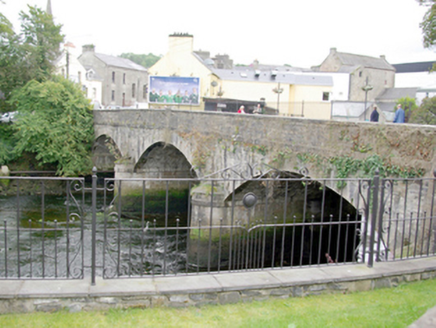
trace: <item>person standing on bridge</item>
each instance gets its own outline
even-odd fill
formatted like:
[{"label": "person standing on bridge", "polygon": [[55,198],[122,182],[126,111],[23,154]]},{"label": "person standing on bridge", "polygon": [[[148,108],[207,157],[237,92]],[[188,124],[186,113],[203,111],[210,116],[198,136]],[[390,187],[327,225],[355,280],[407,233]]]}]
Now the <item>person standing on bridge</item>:
[{"label": "person standing on bridge", "polygon": [[253,112],[255,114],[261,114],[262,112],[262,110],[260,105],[259,103]]},{"label": "person standing on bridge", "polygon": [[244,109],[245,107],[244,106],[240,106],[240,107],[237,112],[237,113],[241,114],[245,114],[245,110]]},{"label": "person standing on bridge", "polygon": [[379,120],[379,114],[377,110],[377,106],[374,106],[374,108],[370,116],[370,121],[373,122],[378,122]]},{"label": "person standing on bridge", "polygon": [[403,109],[401,104],[398,104],[397,107],[397,111],[396,109],[395,116],[393,122],[394,123],[404,123],[405,121],[405,113]]}]

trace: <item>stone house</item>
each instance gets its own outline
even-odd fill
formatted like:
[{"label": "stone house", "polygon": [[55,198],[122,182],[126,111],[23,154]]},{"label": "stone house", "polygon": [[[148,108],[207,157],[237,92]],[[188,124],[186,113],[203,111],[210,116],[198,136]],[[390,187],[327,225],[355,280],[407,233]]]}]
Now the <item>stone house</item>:
[{"label": "stone house", "polygon": [[90,72],[99,76],[103,79],[102,92],[102,105],[109,108],[126,107],[136,107],[145,106],[147,98],[148,84],[148,76],[147,69],[127,59],[114,56],[96,53],[94,45],[84,45],[82,48],[82,53],[77,60]]},{"label": "stone house", "polygon": [[[388,88],[393,88],[395,84],[395,68],[387,62],[385,56],[375,57],[338,52],[336,48],[331,48],[329,54],[320,66],[312,67],[313,71],[347,73],[349,76],[349,89],[348,100],[361,102],[365,101],[365,95],[368,101],[373,101],[376,97],[382,93]],[[363,88],[368,84],[370,87],[366,94]]]}]

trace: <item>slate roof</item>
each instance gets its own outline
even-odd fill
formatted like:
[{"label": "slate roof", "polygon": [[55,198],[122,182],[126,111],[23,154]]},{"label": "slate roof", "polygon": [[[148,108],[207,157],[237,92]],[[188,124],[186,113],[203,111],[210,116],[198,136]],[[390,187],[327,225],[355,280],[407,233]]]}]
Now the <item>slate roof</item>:
[{"label": "slate roof", "polygon": [[425,72],[429,72],[432,67],[436,62],[432,61],[428,61],[430,62],[423,62],[407,63],[397,64],[391,65],[396,69],[396,73],[408,73]]},{"label": "slate roof", "polygon": [[146,72],[147,70],[146,68],[128,59],[114,56],[97,53],[94,55],[105,63],[110,66],[125,68],[129,69],[142,71]]},{"label": "slate roof", "polygon": [[250,66],[235,66],[235,69],[248,69],[246,68],[253,69],[253,70],[257,69],[261,71],[265,71],[276,70],[280,72],[312,72],[312,70],[308,68],[295,67],[291,66],[280,65],[264,64],[258,64],[256,69],[253,64],[248,65]]},{"label": "slate roof", "polygon": [[[245,70],[235,69],[218,69],[210,68],[213,73],[223,80],[245,81],[254,82],[260,82],[283,83],[297,85],[308,85],[331,86],[333,85],[333,81],[332,77],[328,75],[304,73],[298,73],[300,74],[289,72],[277,71],[277,75],[273,76],[270,71],[258,71],[249,68]],[[259,75],[255,75],[257,71]]]},{"label": "slate roof", "polygon": [[394,70],[394,67],[388,63],[385,59],[361,55],[352,54],[340,52],[336,52],[336,54],[342,64],[342,65],[351,66],[351,67],[356,66],[363,66],[367,68],[371,68],[387,70]]},{"label": "slate roof", "polygon": [[416,98],[416,93],[418,89],[419,88],[388,88],[381,94],[376,98],[377,101],[381,101],[396,100],[404,97],[415,98]]}]

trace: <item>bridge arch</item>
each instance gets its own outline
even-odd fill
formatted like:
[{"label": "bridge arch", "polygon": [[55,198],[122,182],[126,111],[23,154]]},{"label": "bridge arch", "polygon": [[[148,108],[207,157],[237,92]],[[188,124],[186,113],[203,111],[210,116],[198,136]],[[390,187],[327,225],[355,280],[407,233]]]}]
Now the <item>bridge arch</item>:
[{"label": "bridge arch", "polygon": [[160,141],[150,145],[139,158],[134,167],[133,172],[142,175],[148,178],[195,178],[196,176],[195,172],[191,169],[192,165],[183,153],[175,146],[171,144]]},{"label": "bridge arch", "polygon": [[116,161],[122,157],[121,151],[115,142],[110,136],[103,134],[96,138],[93,145],[92,152],[92,160],[95,167],[100,171],[113,171],[115,166]]}]

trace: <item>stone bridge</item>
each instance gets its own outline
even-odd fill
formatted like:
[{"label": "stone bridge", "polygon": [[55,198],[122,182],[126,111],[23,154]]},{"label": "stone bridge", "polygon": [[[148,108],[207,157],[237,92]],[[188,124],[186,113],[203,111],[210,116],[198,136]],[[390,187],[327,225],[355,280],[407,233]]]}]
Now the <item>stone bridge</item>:
[{"label": "stone bridge", "polygon": [[[422,169],[424,174],[431,176],[435,157],[436,127],[407,124],[385,124],[365,122],[343,122],[261,115],[245,115],[229,113],[188,111],[166,109],[162,110],[94,110],[95,133],[97,141],[100,145],[102,140],[111,140],[117,159],[116,168],[119,175],[137,174],[142,160],[149,155],[154,147],[171,147],[166,152],[175,152],[173,156],[182,156],[195,170],[197,175],[206,175],[242,162],[249,163],[266,163],[283,170],[295,171],[296,167],[306,166],[311,168],[312,176],[326,177],[326,171],[318,165],[321,158],[344,157],[363,159],[375,154],[387,160],[387,163],[406,169],[411,168]],[[102,167],[113,164],[113,158],[109,163],[99,162]]]},{"label": "stone bridge", "polygon": [[[126,110],[95,110],[94,115],[96,142],[94,150],[94,161],[99,169],[115,169],[115,178],[176,178],[205,177],[229,168],[246,176],[260,174],[275,169],[292,174],[299,173],[302,168],[314,179],[342,177],[359,177],[363,170],[353,171],[352,167],[360,163],[371,169],[371,165],[377,165],[412,178],[417,171],[422,177],[431,177],[436,159],[436,127],[407,124],[386,124],[366,122],[346,122],[305,119],[263,115],[245,115],[229,113],[188,111],[168,109],[158,110]],[[349,184],[348,190],[338,190],[335,184],[331,183],[330,187],[351,202],[356,199],[353,185]],[[231,191],[223,190],[223,198]]]},{"label": "stone bridge", "polygon": [[[365,122],[343,122],[261,115],[246,115],[227,113],[152,109],[154,110],[94,110],[96,145],[93,159],[99,169],[115,169],[116,178],[130,177],[202,177],[227,168],[243,164],[257,165],[266,164],[270,167],[289,172],[297,172],[304,167],[309,170],[311,177],[320,178],[343,177],[344,172],[339,167],[347,158],[349,162],[364,161],[377,155],[385,165],[403,172],[420,171],[422,175],[431,177],[435,161],[436,127],[406,124],[385,124]],[[157,155],[165,152],[165,162]],[[352,173],[351,177],[362,173]],[[192,169],[191,174],[185,174]]]},{"label": "stone bridge", "polygon": [[[249,222],[249,215],[242,205],[241,196],[236,196],[236,206],[229,201],[232,192],[252,177],[273,175],[277,172],[286,177],[300,177],[304,174],[315,180],[323,180],[327,187],[346,200],[356,209],[362,208],[357,180],[348,182],[345,187],[330,178],[354,178],[374,174],[375,166],[395,176],[433,178],[436,141],[436,127],[405,124],[386,124],[366,122],[347,122],[316,120],[263,115],[248,115],[228,113],[187,111],[169,109],[159,110],[124,110],[94,110],[95,133],[94,162],[99,170],[115,170],[115,178],[196,178],[229,176],[240,177],[235,183],[225,183],[215,191],[213,202],[214,220],[219,217],[229,224],[230,211],[239,211],[238,216]],[[406,209],[416,208],[433,213],[434,194],[429,183],[417,184],[397,189],[392,206],[394,214],[406,215]],[[195,224],[195,218],[208,217],[211,210],[210,189],[197,188],[190,194],[193,208],[191,226]],[[143,188],[142,182],[131,181],[123,186],[123,192],[134,193]],[[146,188],[154,188],[148,183]]]}]

